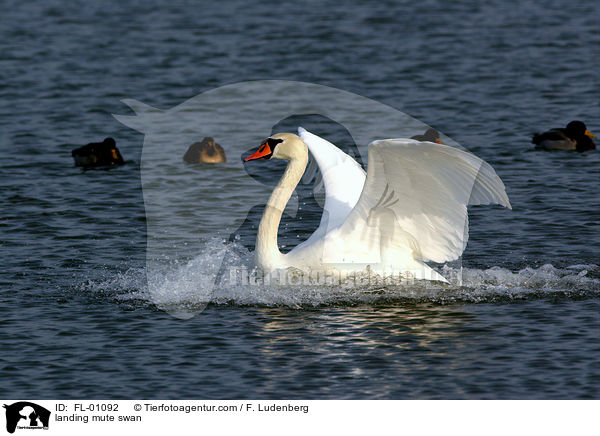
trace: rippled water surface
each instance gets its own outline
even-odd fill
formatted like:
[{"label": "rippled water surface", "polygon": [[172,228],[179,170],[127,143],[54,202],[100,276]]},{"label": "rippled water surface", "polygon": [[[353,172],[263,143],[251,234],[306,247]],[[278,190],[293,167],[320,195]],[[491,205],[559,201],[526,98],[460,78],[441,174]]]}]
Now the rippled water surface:
[{"label": "rippled water surface", "polygon": [[[98,3],[8,2],[0,19],[0,262],[0,391],[13,398],[311,398],[418,399],[445,398],[528,399],[600,397],[600,153],[534,152],[529,141],[532,133],[581,118],[592,132],[600,132],[598,2],[533,1],[383,2],[375,4],[322,2],[288,5],[266,2],[222,2],[205,7],[186,1],[153,2],[123,1]],[[447,285],[340,287],[238,286],[214,280],[227,267],[247,267],[253,235],[243,218],[258,215],[282,167],[265,162],[262,171],[241,165],[239,154],[258,145],[253,134],[246,143],[222,144],[229,153],[226,165],[179,165],[170,199],[188,202],[170,230],[182,232],[190,239],[165,248],[163,263],[146,266],[147,241],[156,237],[148,186],[142,189],[144,135],[118,122],[111,114],[133,114],[120,100],[132,98],[166,111],[208,90],[238,82],[265,79],[310,82],[345,90],[390,106],[430,126],[491,164],[503,180],[514,210],[481,205],[470,209],[470,240],[461,262],[439,267],[463,281]],[[84,171],[74,166],[69,152],[77,146],[112,135],[128,163],[118,168]],[[292,247],[313,229],[319,211],[299,189],[282,227],[282,243]],[[348,141],[348,133],[318,117],[301,119],[340,144]],[[244,118],[231,131],[244,133]],[[256,112],[270,101],[257,101]]]}]

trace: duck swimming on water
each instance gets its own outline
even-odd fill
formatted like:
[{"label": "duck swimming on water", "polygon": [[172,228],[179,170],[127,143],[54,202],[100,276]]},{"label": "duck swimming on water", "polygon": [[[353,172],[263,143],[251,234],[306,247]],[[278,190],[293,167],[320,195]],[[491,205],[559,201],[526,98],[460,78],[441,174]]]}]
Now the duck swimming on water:
[{"label": "duck swimming on water", "polygon": [[217,143],[216,143],[212,137],[206,137],[200,142],[196,142],[189,147],[183,158],[186,163],[219,163],[226,162],[226,156],[223,148]]},{"label": "duck swimming on water", "polygon": [[94,143],[90,143],[84,146],[78,148],[72,151],[72,155],[76,166],[80,166],[86,168],[100,167],[125,164],[123,158],[117,147],[114,139],[109,137],[102,142]]},{"label": "duck swimming on water", "polygon": [[439,132],[435,129],[434,128],[430,128],[422,135],[416,135],[411,137],[411,139],[414,139],[419,141],[423,141],[436,143],[444,145],[440,138]]},{"label": "duck swimming on water", "polygon": [[542,133],[535,134],[532,139],[532,143],[536,145],[535,149],[554,150],[575,150],[579,152],[595,149],[596,145],[591,138],[597,137],[589,131],[584,123],[580,121],[572,121],[564,128],[554,128]]}]

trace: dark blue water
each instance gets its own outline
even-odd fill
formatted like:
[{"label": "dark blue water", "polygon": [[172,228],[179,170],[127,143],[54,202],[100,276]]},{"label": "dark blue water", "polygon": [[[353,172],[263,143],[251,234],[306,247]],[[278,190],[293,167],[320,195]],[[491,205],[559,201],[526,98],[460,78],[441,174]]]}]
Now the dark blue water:
[{"label": "dark blue water", "polygon": [[[0,286],[0,392],[11,398],[444,398],[600,398],[600,238],[599,153],[533,152],[529,140],[533,132],[580,119],[594,132],[600,132],[599,87],[599,6],[594,1],[480,2],[382,2],[377,4],[321,2],[292,5],[264,2],[221,2],[202,6],[190,1],[144,2],[123,1],[95,4],[52,1],[33,3],[7,2],[0,18]],[[170,283],[161,294],[170,305],[197,315],[185,321],[174,316],[150,294],[145,250],[149,233],[140,173],[144,135],[117,122],[110,114],[132,114],[119,100],[131,97],[161,109],[170,109],[203,92],[237,82],[265,79],[293,80],[332,86],[390,105],[435,128],[490,163],[504,182],[514,210],[491,206],[471,208],[469,244],[463,256],[463,284],[440,289],[285,290],[215,287],[208,306],[194,299],[185,283],[202,286],[205,271],[219,269],[222,257],[234,260],[241,250],[223,242],[241,224],[218,230],[222,214],[200,207],[188,223],[199,228],[193,242],[202,249],[180,259],[188,270],[169,269]],[[108,170],[83,171],[73,166],[70,151],[77,146],[108,136],[114,136],[128,164]],[[240,196],[249,183],[229,176],[243,169],[236,155],[224,167],[187,168],[202,195]]]}]

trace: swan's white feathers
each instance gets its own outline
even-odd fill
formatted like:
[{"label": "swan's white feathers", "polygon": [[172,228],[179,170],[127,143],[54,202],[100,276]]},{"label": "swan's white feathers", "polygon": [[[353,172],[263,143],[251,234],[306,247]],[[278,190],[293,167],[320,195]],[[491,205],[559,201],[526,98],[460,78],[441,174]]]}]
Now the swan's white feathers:
[{"label": "swan's white feathers", "polygon": [[[510,207],[503,183],[490,166],[476,156],[452,147],[406,139],[377,140],[370,144],[367,178],[359,200],[347,219],[331,236],[345,235],[343,246],[356,246],[348,235],[360,236],[363,241],[367,242],[361,251],[373,254],[379,252],[392,256],[406,255],[407,248],[411,250],[413,258],[424,261],[446,262],[458,258],[464,250],[468,237],[468,224],[467,205],[495,203]],[[373,219],[374,215],[394,213],[395,219],[388,218],[383,222]],[[345,249],[338,244],[334,251]],[[387,197],[384,204],[380,201],[383,195]]]},{"label": "swan's white feathers", "polygon": [[[325,190],[325,200],[323,213],[319,227],[315,234],[321,235],[325,232],[343,223],[357,202],[364,185],[366,174],[360,165],[351,157],[328,141],[299,127],[298,132],[300,137],[307,146],[319,169]],[[308,177],[312,178],[316,175],[314,169],[309,164]]]}]

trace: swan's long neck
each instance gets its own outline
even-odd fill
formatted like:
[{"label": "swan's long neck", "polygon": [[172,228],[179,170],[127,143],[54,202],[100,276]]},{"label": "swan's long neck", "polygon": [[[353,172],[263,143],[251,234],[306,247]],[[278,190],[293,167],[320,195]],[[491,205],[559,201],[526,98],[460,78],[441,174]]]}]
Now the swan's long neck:
[{"label": "swan's long neck", "polygon": [[277,268],[284,267],[283,262],[283,255],[279,250],[277,242],[277,237],[278,229],[284,209],[306,168],[308,157],[306,153],[301,156],[295,157],[289,161],[284,174],[272,194],[267,204],[260,223],[257,236],[255,258],[257,267],[269,271]]}]

